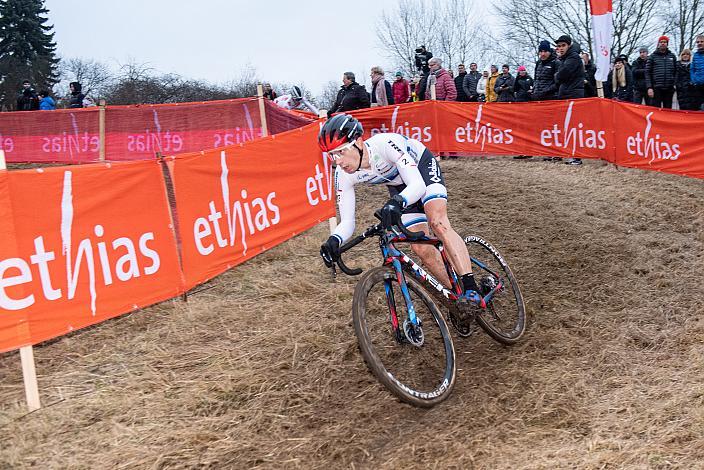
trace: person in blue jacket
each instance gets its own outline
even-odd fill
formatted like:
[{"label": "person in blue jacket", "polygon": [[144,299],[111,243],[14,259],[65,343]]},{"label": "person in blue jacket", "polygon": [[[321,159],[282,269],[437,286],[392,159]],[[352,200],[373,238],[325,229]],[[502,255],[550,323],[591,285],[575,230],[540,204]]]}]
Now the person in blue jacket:
[{"label": "person in blue jacket", "polygon": [[49,91],[43,90],[38,94],[39,100],[39,110],[56,110],[56,104],[53,98],[49,95]]},{"label": "person in blue jacket", "polygon": [[704,34],[701,34],[696,37],[695,41],[697,49],[693,55],[690,67],[690,71],[692,98],[692,109],[704,111]]}]

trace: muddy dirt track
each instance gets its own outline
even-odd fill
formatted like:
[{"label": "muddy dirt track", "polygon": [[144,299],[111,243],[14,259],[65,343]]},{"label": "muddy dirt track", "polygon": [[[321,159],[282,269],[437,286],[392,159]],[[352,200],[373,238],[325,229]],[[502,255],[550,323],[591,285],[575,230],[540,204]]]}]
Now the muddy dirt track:
[{"label": "muddy dirt track", "polygon": [[[419,410],[398,402],[370,376],[358,351],[349,316],[355,279],[341,277],[333,286],[316,253],[328,229],[326,223],[213,280],[185,303],[175,299],[35,348],[43,409],[25,416],[18,353],[0,356],[0,468],[356,468],[504,468],[704,468],[704,181],[663,174],[619,169],[595,161],[578,168],[534,159],[476,158],[442,161],[451,195],[450,215],[454,225],[485,237],[501,249],[520,281],[531,321],[522,343],[507,349],[481,333],[466,340],[455,337],[459,372],[452,398],[432,410]],[[357,228],[368,225],[373,209],[387,199],[381,188],[362,191]],[[354,264],[370,267],[379,261],[376,246],[369,244],[351,251]]]}]

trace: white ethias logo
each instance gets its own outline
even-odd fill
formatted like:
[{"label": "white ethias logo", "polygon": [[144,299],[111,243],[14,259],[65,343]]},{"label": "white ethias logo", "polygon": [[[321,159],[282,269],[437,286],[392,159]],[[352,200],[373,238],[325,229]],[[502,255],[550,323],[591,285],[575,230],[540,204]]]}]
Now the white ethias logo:
[{"label": "white ethias logo", "polygon": [[589,129],[580,121],[575,125],[571,121],[574,102],[570,102],[567,111],[562,129],[559,128],[557,124],[554,124],[552,129],[542,129],[540,135],[541,145],[545,147],[554,147],[567,149],[571,151],[571,155],[574,156],[577,149],[602,149],[606,148],[605,131]]},{"label": "white ethias logo", "polygon": [[[0,261],[0,309],[19,310],[30,307],[36,302],[36,296],[42,295],[47,301],[55,301],[65,297],[70,300],[74,298],[79,289],[88,289],[91,299],[90,311],[94,317],[96,313],[97,283],[108,286],[116,281],[125,282],[143,275],[150,276],[158,272],[161,265],[161,259],[158,252],[150,245],[156,240],[152,231],[142,233],[136,240],[117,234],[108,234],[102,224],[93,225],[93,234],[77,241],[73,233],[74,212],[72,171],[65,171],[61,204],[61,225],[60,229],[62,245],[61,253],[65,259],[66,276],[60,279],[52,278],[49,265],[59,261],[56,252],[46,247],[44,237],[40,235],[34,239],[34,253],[29,256],[29,262],[22,258],[11,258]],[[25,297],[11,297],[7,290],[8,287],[31,283],[36,276],[40,278],[41,292],[25,292]]]},{"label": "white ethias logo", "polygon": [[476,117],[474,121],[468,121],[465,126],[456,128],[455,133],[455,138],[457,142],[462,142],[476,144],[480,144],[483,151],[486,144],[510,145],[514,142],[514,138],[512,134],[512,129],[503,129],[493,126],[490,122],[482,123],[483,105],[479,105]]},{"label": "white ethias logo", "polygon": [[633,136],[628,136],[626,141],[627,151],[631,155],[649,159],[649,164],[656,160],[676,160],[680,157],[681,153],[679,144],[672,144],[661,139],[661,134],[652,135],[652,125],[651,116],[655,113],[651,112],[646,117],[646,126],[643,133],[638,132]]},{"label": "white ethias logo", "polygon": [[[277,192],[271,192],[262,197],[255,197],[251,199],[246,189],[240,189],[239,198],[233,200],[230,195],[229,170],[224,149],[221,153],[221,169],[220,182],[222,198],[222,210],[218,210],[215,201],[208,201],[209,214],[205,217],[198,217],[193,223],[193,232],[197,250],[201,255],[206,256],[214,252],[215,248],[211,236],[215,235],[215,242],[219,248],[234,247],[238,230],[240,235],[243,255],[246,255],[247,247],[247,236],[263,231],[280,222],[280,209],[274,202]],[[225,219],[225,231],[222,226],[223,210]]]},{"label": "white ethias logo", "polygon": [[245,120],[248,127],[236,127],[233,129],[227,129],[217,132],[213,135],[214,139],[214,148],[239,144],[250,141],[252,141],[263,136],[263,128],[255,128],[252,117],[246,104],[243,104]]},{"label": "white ethias logo", "polygon": [[162,154],[167,153],[179,152],[183,150],[184,144],[182,136],[178,133],[162,129],[157,111],[153,109],[153,115],[154,129],[145,128],[144,133],[136,134],[128,134],[127,148],[129,152],[158,152]]},{"label": "white ethias logo", "polygon": [[372,136],[379,133],[394,132],[422,142],[430,142],[432,139],[432,129],[430,126],[422,127],[412,126],[407,120],[401,124],[397,125],[397,117],[399,108],[397,105],[392,113],[390,126],[387,127],[386,123],[382,122],[379,128],[372,128],[370,131]]}]

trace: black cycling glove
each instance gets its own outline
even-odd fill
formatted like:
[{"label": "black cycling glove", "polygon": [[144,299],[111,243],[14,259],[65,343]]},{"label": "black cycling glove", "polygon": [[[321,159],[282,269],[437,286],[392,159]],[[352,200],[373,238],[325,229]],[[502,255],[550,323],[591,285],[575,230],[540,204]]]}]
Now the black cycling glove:
[{"label": "black cycling glove", "polygon": [[322,244],[320,250],[320,254],[325,264],[329,268],[331,268],[335,262],[339,259],[340,255],[340,239],[335,236],[330,236],[326,242]]},{"label": "black cycling glove", "polygon": [[401,227],[401,216],[403,208],[405,202],[402,196],[398,195],[394,195],[391,199],[388,200],[381,210],[381,217],[382,227],[385,229],[391,229],[395,225]]}]

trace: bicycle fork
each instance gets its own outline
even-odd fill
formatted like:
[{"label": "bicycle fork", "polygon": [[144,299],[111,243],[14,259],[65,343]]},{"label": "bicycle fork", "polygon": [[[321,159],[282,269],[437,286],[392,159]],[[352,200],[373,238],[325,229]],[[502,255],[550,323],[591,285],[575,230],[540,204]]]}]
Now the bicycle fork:
[{"label": "bicycle fork", "polygon": [[400,287],[405,303],[408,316],[403,322],[403,334],[401,331],[396,306],[392,283],[392,279],[386,279],[384,283],[388,307],[392,324],[397,341],[401,344],[404,339],[418,347],[422,346],[424,339],[421,319],[417,316],[415,308],[411,299],[407,283],[403,274],[400,261],[395,258],[392,263],[395,271],[397,281]]}]

